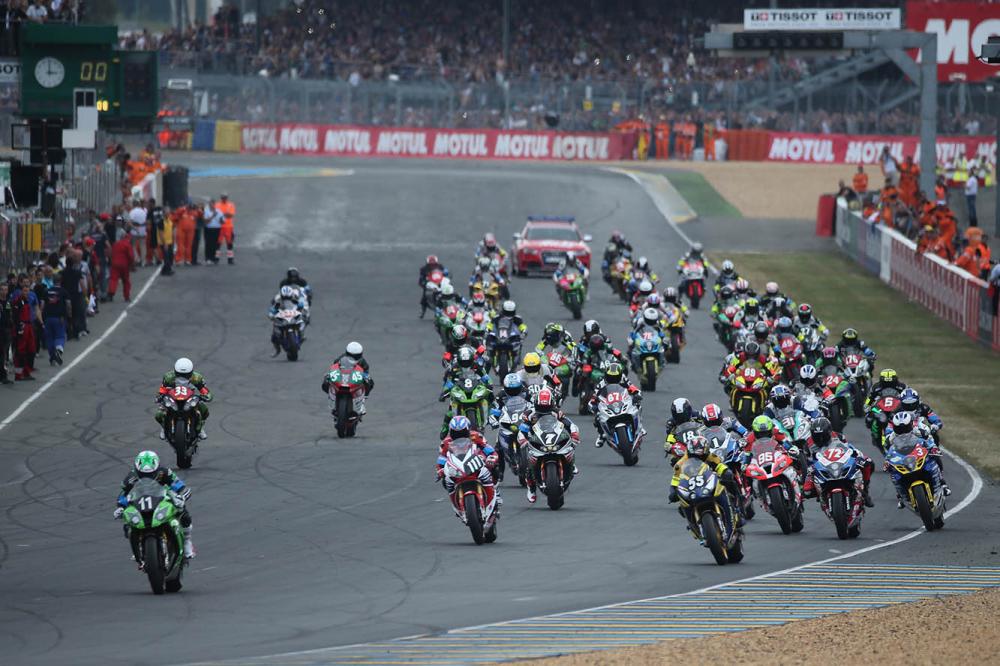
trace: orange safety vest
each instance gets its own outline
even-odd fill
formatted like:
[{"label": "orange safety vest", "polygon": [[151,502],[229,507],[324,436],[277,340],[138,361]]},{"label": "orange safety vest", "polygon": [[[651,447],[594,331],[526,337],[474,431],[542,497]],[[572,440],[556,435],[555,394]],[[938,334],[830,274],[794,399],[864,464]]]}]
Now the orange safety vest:
[{"label": "orange safety vest", "polygon": [[223,224],[225,226],[234,226],[236,211],[235,205],[232,201],[224,202],[220,201],[216,203],[216,209],[224,215]]}]

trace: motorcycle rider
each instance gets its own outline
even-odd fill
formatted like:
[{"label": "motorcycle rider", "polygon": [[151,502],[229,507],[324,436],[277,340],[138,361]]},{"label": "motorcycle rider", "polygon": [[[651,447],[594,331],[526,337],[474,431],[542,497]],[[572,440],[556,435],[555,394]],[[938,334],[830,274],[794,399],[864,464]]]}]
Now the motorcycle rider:
[{"label": "motorcycle rider", "polygon": [[634,313],[644,306],[645,302],[651,295],[655,293],[655,287],[651,281],[645,277],[637,282],[635,279],[629,281],[628,291],[631,295],[629,305],[630,311]]},{"label": "motorcycle rider", "polygon": [[[525,447],[529,445],[525,434],[530,432],[533,426],[544,416],[554,414],[570,434],[571,438],[575,445],[579,443],[580,439],[578,427],[557,407],[558,399],[552,390],[544,387],[535,397],[533,409],[523,414],[518,436],[520,446]],[[527,476],[527,498],[530,504],[536,502],[536,485],[533,473]],[[575,463],[573,470],[574,476],[579,473]]]},{"label": "motorcycle rider", "polygon": [[708,441],[704,436],[696,435],[688,443],[686,452],[674,465],[670,491],[668,497],[668,503],[676,503],[679,499],[677,489],[680,484],[680,475],[685,463],[692,458],[700,460],[712,467],[727,492],[720,496],[720,503],[725,505],[723,511],[730,511],[735,507],[733,513],[736,517],[737,526],[742,522],[743,510],[740,502],[734,500],[740,497],[740,492],[733,474],[726,464],[715,454],[710,451]]},{"label": "motorcycle rider", "polygon": [[736,418],[725,416],[721,406],[715,403],[709,403],[704,406],[700,412],[700,421],[707,427],[722,427],[727,431],[735,434],[740,438],[746,437],[749,432]]},{"label": "motorcycle rider", "polygon": [[736,271],[733,262],[727,259],[722,262],[719,273],[714,284],[714,291],[717,295],[724,286],[730,285],[740,278],[739,274]]},{"label": "motorcycle rider", "polygon": [[777,282],[770,281],[765,284],[765,289],[764,294],[759,297],[761,307],[764,312],[768,312],[774,307],[777,300],[783,298],[781,307],[794,311],[795,306],[793,301],[785,294],[781,291]]},{"label": "motorcycle rider", "polygon": [[[528,352],[523,359],[523,367],[517,373],[522,382],[528,387],[535,386],[548,387],[557,392],[556,400],[562,400],[564,387],[560,379],[547,364],[543,363],[540,355],[535,352]],[[537,398],[539,389],[536,389],[534,397]]]},{"label": "motorcycle rider", "polygon": [[642,272],[651,282],[655,283],[659,282],[659,278],[653,271],[647,257],[641,255],[634,264],[634,269]]},{"label": "motorcycle rider", "polygon": [[461,309],[465,308],[467,304],[465,299],[455,291],[453,284],[448,284],[443,284],[437,297],[436,308],[438,313],[443,310],[449,305],[453,304]]},{"label": "motorcycle rider", "polygon": [[742,277],[737,279],[733,286],[737,303],[742,307],[749,298],[756,298],[756,292],[752,289],[748,280]]},{"label": "motorcycle rider", "polygon": [[[863,497],[866,508],[874,508],[874,503],[870,495],[870,481],[874,466],[872,459],[850,443],[842,433],[834,431],[830,422],[826,417],[819,417],[812,422],[810,428],[812,442],[817,453],[828,447],[835,442],[837,446],[847,449],[850,456],[854,457],[860,461],[864,483],[863,488]],[[809,496],[815,495],[815,484],[812,478],[812,467],[810,466],[807,473],[807,482],[813,491]]]},{"label": "motorcycle rider", "polygon": [[864,405],[866,427],[871,428],[873,421],[873,417],[871,413],[871,407],[880,399],[890,392],[900,395],[906,386],[899,378],[895,370],[891,368],[885,368],[879,374],[879,379],[873,383],[870,389]]},{"label": "motorcycle rider", "polygon": [[485,257],[489,260],[488,267],[495,261],[500,269],[500,273],[505,276],[507,272],[507,251],[497,243],[495,236],[492,232],[487,232],[477,246],[475,256],[476,258]]},{"label": "motorcycle rider", "polygon": [[793,395],[793,406],[796,410],[803,411],[812,419],[818,418],[821,413],[818,408],[819,402],[816,410],[807,410],[805,400],[806,394],[812,394],[821,402],[829,402],[835,396],[831,390],[818,381],[818,372],[815,366],[806,364],[799,369],[799,379],[790,388]]},{"label": "motorcycle rider", "polygon": [[781,373],[781,366],[770,350],[762,346],[752,339],[745,342],[744,351],[735,354],[735,360],[723,371],[720,381],[725,384],[731,379],[744,367],[755,366],[763,372],[768,382],[772,384],[779,380]]},{"label": "motorcycle rider", "polygon": [[[367,397],[373,389],[374,385],[368,361],[363,356],[363,347],[358,341],[352,341],[347,344],[343,353],[331,362],[330,368],[338,364],[350,371],[356,366],[360,366],[364,373],[365,395]],[[366,401],[363,401],[357,413],[360,418],[366,414]],[[322,384],[322,391],[327,394],[329,390],[329,383],[325,378]]]},{"label": "motorcycle rider", "polygon": [[[308,300],[299,288],[291,285],[285,285],[280,288],[279,293],[274,296],[267,316],[273,321],[279,312],[283,310],[294,310],[302,314],[302,318],[299,328],[300,342],[304,342],[306,338],[304,333],[309,321],[310,314]],[[271,341],[274,348],[273,358],[281,353],[281,340],[278,326],[274,325],[272,329]]]},{"label": "motorcycle rider", "polygon": [[296,267],[288,267],[286,275],[279,284],[279,288],[286,286],[291,286],[296,288],[305,295],[308,304],[311,308],[312,300],[312,291],[311,287],[308,283],[301,275],[299,271]]},{"label": "motorcycle rider", "polygon": [[[589,402],[590,411],[594,414],[594,426],[597,432],[595,447],[600,448],[604,446],[605,435],[600,428],[597,407],[599,397],[606,394],[607,390],[618,391],[623,389],[630,394],[635,405],[639,407],[642,401],[642,393],[638,386],[634,385],[624,376],[622,366],[618,363],[610,363],[602,380],[595,388],[593,395]],[[639,437],[645,436],[646,432],[642,427]]]},{"label": "motorcycle rider", "polygon": [[[920,427],[925,427],[935,445],[931,454],[936,461],[941,472],[941,480],[943,484],[945,494],[950,495],[951,491],[944,479],[944,474],[943,458],[938,448],[939,444],[939,431],[943,427],[943,423],[939,416],[925,403],[920,401],[920,397],[916,390],[907,387],[900,394],[900,408],[896,412],[907,412],[913,415],[910,431]],[[886,441],[891,443],[892,436],[898,432],[892,423],[886,425],[885,435]],[[922,418],[926,426],[921,423]]]},{"label": "motorcycle rider", "polygon": [[567,251],[555,270],[553,274],[553,280],[557,286],[560,280],[568,270],[574,270],[581,275],[584,281],[585,285],[589,282],[589,270],[586,266],[576,255],[574,251]]},{"label": "motorcycle rider", "polygon": [[[493,388],[491,378],[488,373],[478,362],[475,351],[471,346],[465,345],[458,349],[453,361],[446,370],[441,391],[438,398],[438,402],[444,402],[449,396],[452,389],[464,373],[471,372],[477,376],[481,384],[489,390],[491,404],[493,400]],[[450,408],[445,414],[440,433],[441,438],[446,437],[448,424],[453,415]]]},{"label": "motorcycle rider", "polygon": [[793,461],[793,466],[803,480],[803,493],[812,492],[812,478],[806,476],[806,470],[799,450],[769,416],[761,414],[754,419],[751,424],[751,432],[743,439],[744,456],[751,456],[754,443],[763,439],[769,438],[781,444]]},{"label": "motorcycle rider", "polygon": [[829,334],[828,328],[816,317],[810,304],[806,303],[802,303],[797,310],[798,319],[796,323],[800,328],[807,326],[817,331],[820,339],[824,344]]},{"label": "motorcycle rider", "polygon": [[669,346],[670,340],[668,336],[665,336],[660,323],[660,315],[659,311],[651,307],[647,307],[642,312],[642,319],[628,336],[627,341],[627,348],[630,357],[635,367],[635,360],[631,358],[636,346],[648,333],[652,333],[658,338],[661,350],[659,354],[658,359],[661,364],[664,362],[663,349]]},{"label": "motorcycle rider", "polygon": [[175,362],[173,371],[170,371],[163,375],[156,400],[158,407],[154,417],[156,421],[161,427],[159,434],[161,440],[166,439],[165,424],[166,411],[162,398],[177,386],[178,382],[183,382],[198,391],[200,399],[196,408],[200,414],[196,428],[198,436],[202,441],[208,437],[203,428],[209,416],[208,403],[214,398],[206,386],[204,376],[200,373],[194,371],[193,361],[183,356]]},{"label": "motorcycle rider", "polygon": [[750,297],[744,303],[741,311],[737,318],[740,323],[740,326],[746,330],[752,331],[755,324],[763,321],[759,302],[755,297]]},{"label": "motorcycle rider", "polygon": [[770,329],[766,321],[761,320],[753,324],[752,332],[753,340],[760,345],[762,349],[766,349],[777,358],[780,351],[773,339]]},{"label": "motorcycle rider", "polygon": [[612,244],[616,245],[618,255],[626,251],[631,252],[634,250],[630,242],[629,242],[621,231],[615,230],[612,233],[609,239],[609,245]]},{"label": "motorcycle rider", "polygon": [[821,351],[820,357],[816,363],[817,367],[821,374],[825,374],[826,369],[832,367],[839,375],[845,372],[846,363],[836,347],[830,346],[825,346]]},{"label": "motorcycle rider", "polygon": [[523,382],[519,374],[515,372],[510,372],[504,378],[502,384],[502,390],[495,396],[488,420],[489,426],[495,428],[499,426],[499,418],[506,403],[512,398],[520,396],[524,398],[525,388]]},{"label": "motorcycle rider", "polygon": [[[486,488],[494,488],[494,477],[499,457],[495,450],[478,431],[473,430],[469,419],[462,415],[456,415],[449,420],[447,427],[447,434],[441,441],[436,464],[436,476],[450,496],[454,491],[455,486],[454,481],[445,475],[445,466],[449,449],[453,441],[464,438],[472,441],[478,448],[484,460],[484,466],[479,469],[478,477],[481,484]],[[501,506],[503,502],[498,488],[495,488],[497,504]]]},{"label": "motorcycle rider", "polygon": [[691,261],[701,261],[708,270],[715,270],[714,267],[703,254],[703,244],[699,242],[691,243],[689,250],[677,261],[676,268],[679,274],[683,273],[684,266]]},{"label": "motorcycle rider", "polygon": [[872,364],[877,358],[877,354],[860,338],[857,330],[853,328],[847,328],[842,333],[841,339],[836,346],[840,354],[844,356],[851,353],[862,353]]},{"label": "motorcycle rider", "polygon": [[545,325],[542,338],[538,343],[535,348],[539,354],[543,354],[549,351],[556,350],[561,347],[567,356],[572,356],[575,350],[576,344],[571,334],[565,330],[561,324],[550,322]]},{"label": "motorcycle rider", "polygon": [[[445,277],[450,276],[448,270],[438,259],[437,255],[427,255],[425,263],[420,269],[418,280],[418,284],[421,289],[421,298],[420,302],[422,319],[427,309],[439,304],[430,303],[426,302],[425,288],[432,272],[436,271],[440,271]],[[452,286],[452,294],[455,292]]]},{"label": "motorcycle rider", "polygon": [[668,456],[671,453],[676,442],[674,438],[674,432],[678,426],[688,423],[695,423],[703,425],[700,415],[695,413],[688,399],[681,397],[673,400],[670,409],[670,415],[667,420],[665,426],[665,441],[664,448]]},{"label": "motorcycle rider", "polygon": [[765,316],[771,320],[775,320],[787,317],[790,322],[795,315],[795,305],[792,300],[779,296],[770,301],[764,312]]},{"label": "motorcycle rider", "polygon": [[485,356],[487,351],[485,346],[481,344],[477,345],[471,339],[469,335],[468,330],[463,324],[457,324],[452,327],[448,340],[445,351],[442,355],[442,366],[447,369],[452,363],[458,350],[464,346],[472,346],[475,351],[477,359],[484,368],[486,364]]},{"label": "motorcycle rider", "polygon": [[[898,411],[893,415],[892,422],[886,428],[886,451],[892,446],[893,440],[898,437],[912,433],[916,422],[913,413],[908,411]],[[928,456],[937,462],[937,474],[935,474],[935,485],[940,485],[945,496],[951,495],[951,491],[944,478],[943,469],[941,465],[942,457],[940,448],[935,444],[928,448]],[[900,483],[902,475],[892,466],[885,462],[883,468],[888,471],[895,487],[897,495],[897,508],[904,508],[905,489],[901,488]]]},{"label": "motorcycle rider", "polygon": [[113,514],[116,519],[120,518],[128,504],[128,495],[139,479],[153,479],[158,483],[173,492],[177,499],[173,500],[175,505],[179,510],[179,521],[182,527],[184,538],[184,559],[191,559],[196,556],[192,536],[192,520],[186,504],[191,495],[191,490],[185,484],[171,469],[161,466],[159,457],[154,451],[145,450],[137,454],[133,463],[133,469],[123,480],[117,501],[118,507]]},{"label": "motorcycle rider", "polygon": [[489,326],[489,330],[493,331],[497,329],[502,319],[506,318],[511,320],[518,331],[524,336],[526,335],[527,327],[521,316],[517,314],[517,309],[516,302],[512,300],[505,300],[501,305],[500,312],[495,314],[491,320]]}]

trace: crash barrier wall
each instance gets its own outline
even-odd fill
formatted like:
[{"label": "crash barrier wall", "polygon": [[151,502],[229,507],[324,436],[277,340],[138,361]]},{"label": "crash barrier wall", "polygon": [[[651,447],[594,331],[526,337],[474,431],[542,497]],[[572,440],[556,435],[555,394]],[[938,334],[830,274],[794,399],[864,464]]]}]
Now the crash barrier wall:
[{"label": "crash barrier wall", "polygon": [[241,134],[241,151],[246,153],[354,156],[505,159],[516,160],[562,160],[585,161],[632,159],[638,136],[633,132],[612,132],[608,133],[543,131],[406,129],[340,125],[293,124],[243,124]]},{"label": "crash barrier wall", "polygon": [[990,346],[994,351],[1000,351],[1000,320],[996,312],[996,288],[958,268],[935,255],[917,252],[915,243],[893,229],[866,221],[856,211],[850,210],[844,198],[837,200],[836,227],[836,240],[838,247],[854,261],[892,287],[964,332],[970,337]]},{"label": "crash barrier wall", "polygon": [[213,144],[213,150],[220,152],[239,152],[241,148],[241,139],[242,123],[235,121],[215,121]]}]

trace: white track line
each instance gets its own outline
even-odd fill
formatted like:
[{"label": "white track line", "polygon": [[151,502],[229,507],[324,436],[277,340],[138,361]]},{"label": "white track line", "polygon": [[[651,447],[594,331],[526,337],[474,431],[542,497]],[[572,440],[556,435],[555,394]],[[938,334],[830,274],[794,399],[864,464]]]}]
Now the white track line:
[{"label": "white track line", "polygon": [[103,334],[98,337],[67,365],[38,389],[24,400],[15,410],[0,423],[0,431],[6,428],[34,402],[71,370],[82,361],[95,349],[108,338],[125,319],[129,310],[139,302],[152,285],[161,270],[156,269],[133,300],[119,315]]}]

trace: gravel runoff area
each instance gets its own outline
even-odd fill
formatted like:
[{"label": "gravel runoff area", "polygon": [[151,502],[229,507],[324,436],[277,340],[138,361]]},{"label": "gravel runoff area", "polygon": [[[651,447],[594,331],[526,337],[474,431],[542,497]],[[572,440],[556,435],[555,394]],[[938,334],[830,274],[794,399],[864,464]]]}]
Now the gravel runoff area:
[{"label": "gravel runoff area", "polygon": [[972,659],[985,664],[1000,662],[1000,634],[993,621],[1000,612],[1000,590],[994,589],[964,595],[950,595],[922,601],[792,622],[781,626],[756,629],[702,638],[670,640],[647,646],[606,652],[595,652],[529,661],[534,666],[595,666],[605,664],[628,664],[632,666],[656,666],[669,663],[708,663],[720,659],[746,664],[824,665],[834,663],[881,664],[936,664],[959,663]]}]

